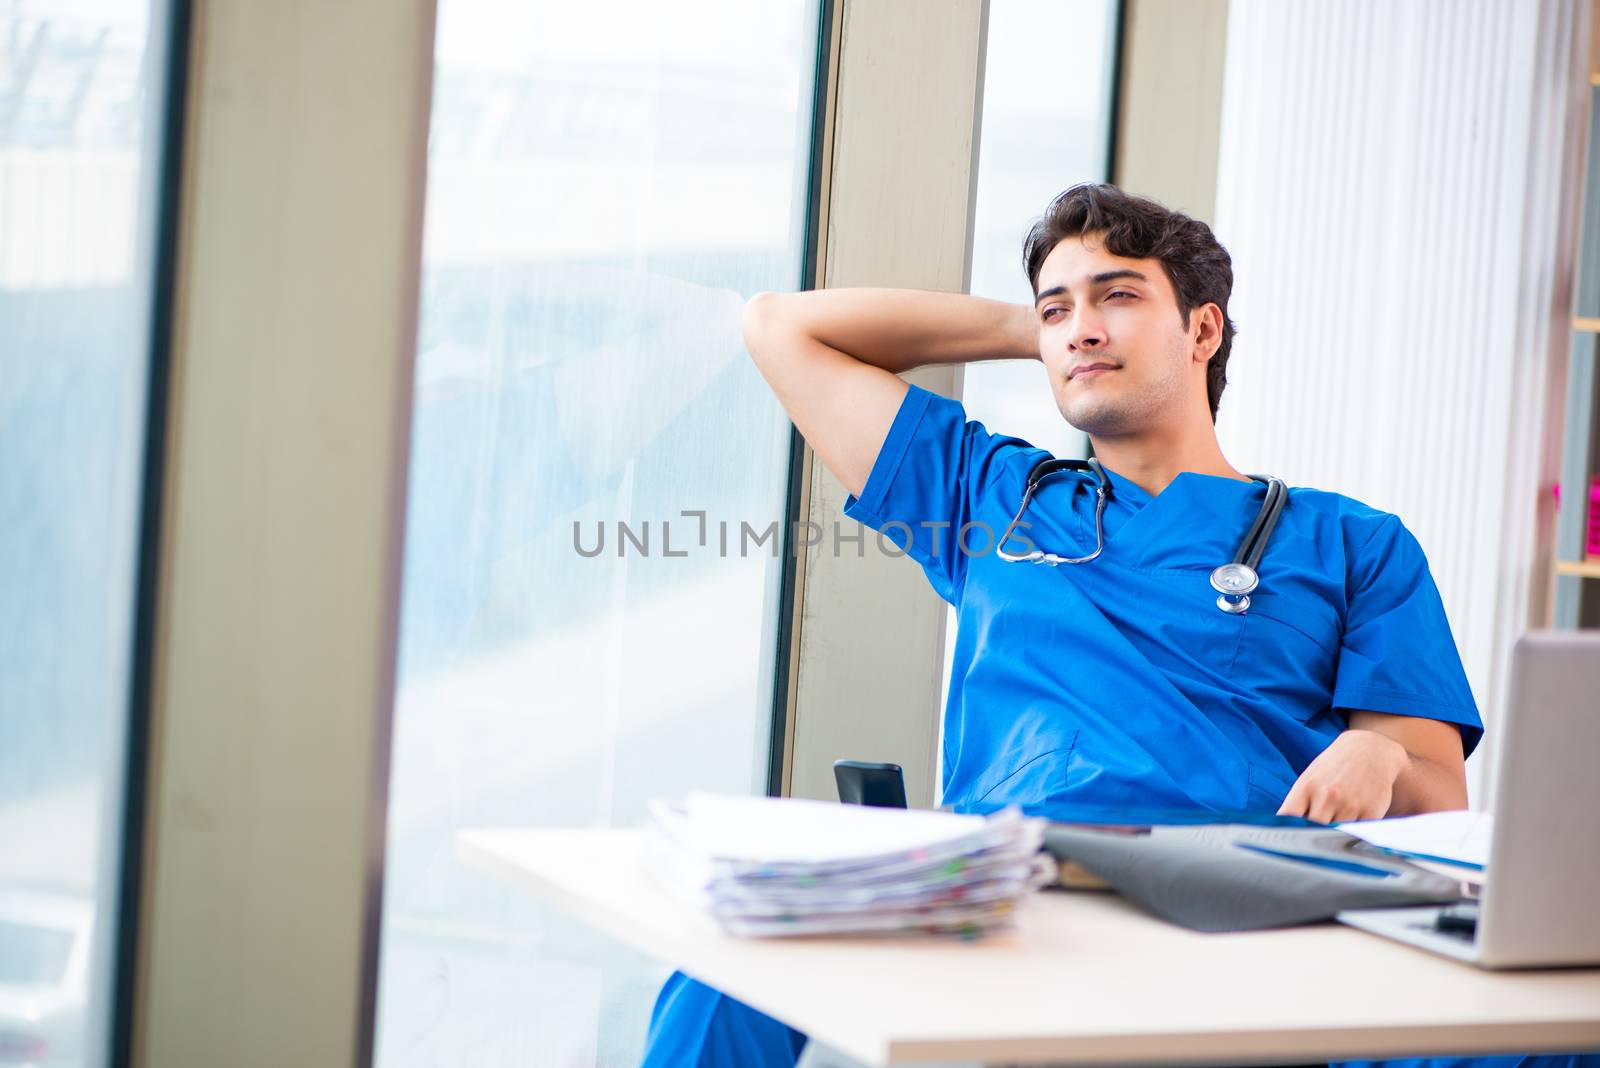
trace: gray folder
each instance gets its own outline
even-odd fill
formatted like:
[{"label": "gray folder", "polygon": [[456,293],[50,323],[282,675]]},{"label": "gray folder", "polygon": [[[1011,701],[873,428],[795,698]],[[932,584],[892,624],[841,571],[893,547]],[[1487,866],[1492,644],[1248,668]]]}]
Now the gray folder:
[{"label": "gray folder", "polygon": [[1045,831],[1045,849],[1060,859],[1072,861],[1139,906],[1161,918],[1197,931],[1218,932],[1289,926],[1328,920],[1347,909],[1447,903],[1462,899],[1462,887],[1459,881],[1400,861],[1351,851],[1352,837],[1329,828],[1280,828],[1246,825],[1158,826],[1147,833],[1127,834],[1052,823]]}]

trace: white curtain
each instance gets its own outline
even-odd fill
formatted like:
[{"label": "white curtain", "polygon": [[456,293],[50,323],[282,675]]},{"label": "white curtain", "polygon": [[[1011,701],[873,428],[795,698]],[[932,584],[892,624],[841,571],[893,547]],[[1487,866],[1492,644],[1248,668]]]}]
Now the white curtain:
[{"label": "white curtain", "polygon": [[[1230,4],[1216,218],[1218,235],[1234,256],[1236,283],[1231,311],[1239,326],[1218,432],[1233,464],[1347,494],[1399,515],[1426,549],[1491,740],[1505,688],[1510,645],[1529,622],[1542,625],[1566,349],[1582,124],[1589,0],[1421,0],[1354,2],[1235,0]],[[1474,804],[1483,804],[1487,759],[1469,765]]]}]

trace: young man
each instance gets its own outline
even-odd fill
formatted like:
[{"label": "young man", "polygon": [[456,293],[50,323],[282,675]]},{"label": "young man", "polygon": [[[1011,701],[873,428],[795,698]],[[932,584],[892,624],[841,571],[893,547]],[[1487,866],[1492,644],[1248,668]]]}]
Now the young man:
[{"label": "young man", "polygon": [[[1482,730],[1424,555],[1397,519],[1334,494],[1293,489],[1259,564],[1261,584],[1243,615],[1221,612],[1208,576],[1235,555],[1267,492],[1224,458],[1213,430],[1234,332],[1226,311],[1232,283],[1231,261],[1206,225],[1108,186],[1079,186],[1059,196],[1025,242],[1025,264],[1037,298],[1032,306],[918,291],[852,290],[757,296],[747,308],[745,335],[754,360],[819,458],[853,493],[845,512],[903,543],[959,615],[944,760],[944,803],[1056,801],[1233,810],[1271,808],[1325,822],[1465,806],[1464,759]],[[960,405],[909,386],[894,374],[921,365],[997,358],[1038,359],[1066,421],[1087,433],[1112,485],[1101,520],[1104,549],[1082,565],[1028,566],[982,551],[1016,516],[1030,471],[1047,454],[966,421]],[[1060,557],[1081,557],[1096,549],[1094,477],[1062,473],[1042,482],[1027,504],[1025,540]]]},{"label": "young man", "polygon": [[[1330,492],[1292,488],[1257,566],[1260,580],[1244,613],[1224,611],[1209,576],[1232,559],[1260,513],[1269,488],[1232,467],[1213,433],[1234,329],[1226,312],[1232,281],[1230,258],[1206,225],[1106,185],[1073,187],[1057,197],[1026,239],[1023,259],[1037,300],[1027,307],[961,295],[895,290],[839,290],[756,296],[745,309],[745,339],[753,359],[816,454],[852,493],[844,511],[902,546],[959,614],[942,760],[943,802],[956,808],[1009,802],[1281,812],[1325,822],[1465,807],[1464,759],[1481,737],[1481,723],[1422,551],[1396,518]],[[1089,436],[1110,492],[1102,501],[1096,474],[1060,471],[1028,485],[1047,453],[968,421],[960,405],[909,385],[895,375],[917,366],[1001,358],[1039,360],[1062,416]],[[681,976],[672,977],[658,1003],[645,1064],[792,1064],[805,1036]],[[1034,548],[1060,561],[1046,566],[1004,559],[993,544],[1020,517],[1004,548],[1016,556]]]}]

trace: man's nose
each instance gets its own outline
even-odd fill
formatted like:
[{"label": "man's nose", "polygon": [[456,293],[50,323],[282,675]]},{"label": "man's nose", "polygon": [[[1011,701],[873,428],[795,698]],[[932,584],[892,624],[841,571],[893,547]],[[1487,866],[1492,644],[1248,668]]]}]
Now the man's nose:
[{"label": "man's nose", "polygon": [[1091,313],[1079,313],[1072,323],[1067,339],[1069,351],[1076,351],[1082,349],[1094,349],[1105,346],[1106,334],[1103,321]]}]

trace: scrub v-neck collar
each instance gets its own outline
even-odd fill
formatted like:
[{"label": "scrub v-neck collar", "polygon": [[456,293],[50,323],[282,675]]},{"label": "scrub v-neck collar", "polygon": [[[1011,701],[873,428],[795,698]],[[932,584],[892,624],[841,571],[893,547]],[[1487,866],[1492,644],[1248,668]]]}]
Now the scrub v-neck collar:
[{"label": "scrub v-neck collar", "polygon": [[1102,467],[1111,482],[1111,500],[1120,500],[1138,510],[1169,495],[1169,491],[1180,490],[1179,496],[1189,492],[1189,481],[1199,487],[1208,487],[1214,484],[1222,486],[1237,486],[1241,490],[1264,489],[1264,484],[1253,479],[1242,481],[1228,477],[1181,470],[1159,494],[1152,494],[1134,482],[1107,467]]},{"label": "scrub v-neck collar", "polygon": [[1224,552],[1229,559],[1265,494],[1265,484],[1185,471],[1180,473],[1156,496],[1121,475],[1105,468],[1111,483],[1111,498],[1104,516],[1105,549],[1110,557],[1137,566],[1152,566],[1153,559],[1168,557],[1176,544],[1186,544],[1204,554],[1206,560]]}]

